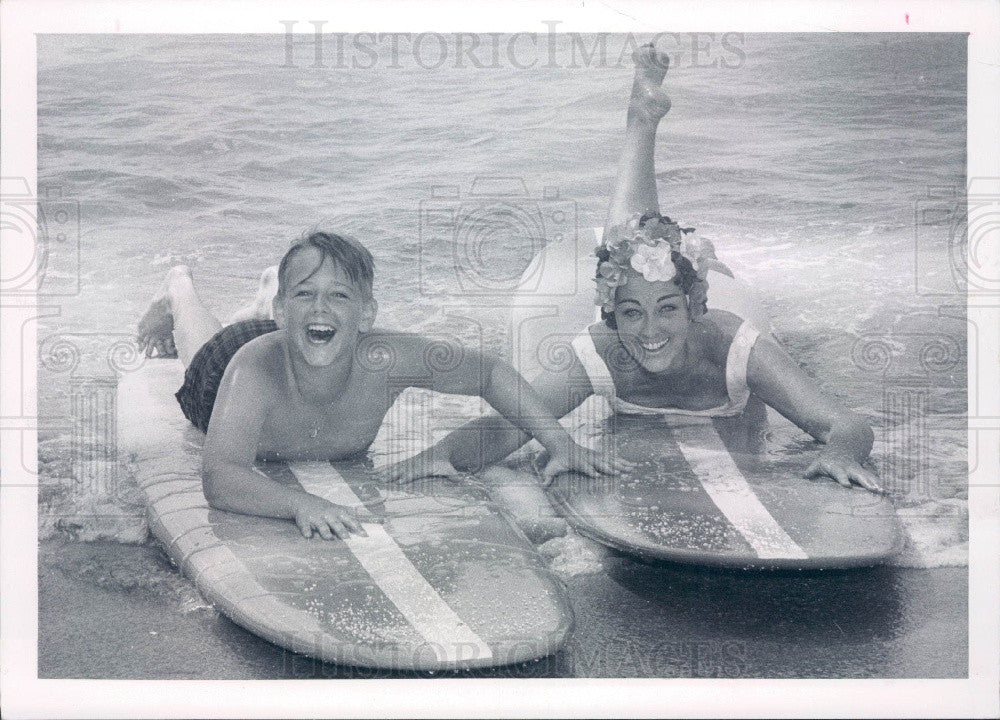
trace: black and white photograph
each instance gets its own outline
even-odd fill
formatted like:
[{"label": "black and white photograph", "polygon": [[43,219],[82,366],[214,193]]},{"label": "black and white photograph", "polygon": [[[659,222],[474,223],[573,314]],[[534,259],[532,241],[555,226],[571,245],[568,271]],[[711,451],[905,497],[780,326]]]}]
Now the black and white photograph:
[{"label": "black and white photograph", "polygon": [[2,326],[3,685],[8,717],[373,716],[993,716],[997,714],[998,336],[1000,305],[999,8],[988,3],[895,3],[777,3],[765,17],[750,4],[621,3],[455,4],[70,3],[8,1],[3,13]]}]

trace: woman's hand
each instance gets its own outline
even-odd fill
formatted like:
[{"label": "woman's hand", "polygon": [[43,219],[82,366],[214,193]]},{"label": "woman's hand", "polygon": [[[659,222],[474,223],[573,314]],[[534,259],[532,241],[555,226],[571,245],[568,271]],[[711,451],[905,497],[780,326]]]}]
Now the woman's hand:
[{"label": "woman's hand", "polygon": [[323,539],[331,540],[337,537],[345,540],[350,533],[368,537],[353,509],[332,503],[313,494],[304,494],[296,502],[294,508],[294,520],[304,537],[311,538],[315,530]]},{"label": "woman's hand", "polygon": [[595,477],[600,474],[615,474],[628,472],[634,469],[635,465],[624,459],[589,449],[571,441],[571,445],[566,452],[552,453],[542,471],[542,475],[546,486],[550,484],[557,475],[568,472],[575,472],[589,476]]},{"label": "woman's hand", "polygon": [[436,446],[433,446],[416,455],[394,463],[386,467],[383,471],[383,477],[388,483],[403,484],[427,477],[442,477],[453,478],[463,474],[454,467],[444,451]]},{"label": "woman's hand", "polygon": [[884,491],[879,484],[877,477],[871,472],[862,467],[856,460],[846,455],[824,449],[819,456],[807,469],[803,475],[807,478],[826,476],[831,477],[841,485],[850,488],[855,484],[875,493],[883,493]]}]

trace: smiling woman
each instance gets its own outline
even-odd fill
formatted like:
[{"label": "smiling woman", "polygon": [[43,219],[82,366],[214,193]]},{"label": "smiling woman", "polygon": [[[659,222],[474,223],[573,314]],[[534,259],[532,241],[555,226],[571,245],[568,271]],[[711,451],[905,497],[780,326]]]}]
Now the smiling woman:
[{"label": "smiling woman", "polygon": [[[863,466],[872,448],[873,432],[866,422],[823,392],[772,338],[735,313],[710,308],[706,303],[708,270],[731,274],[715,257],[712,244],[660,214],[654,163],[657,126],[672,105],[661,86],[667,70],[668,57],[647,44],[635,52],[636,72],[628,109],[625,142],[603,241],[597,249],[596,299],[603,321],[590,326],[572,342],[573,360],[562,367],[544,370],[532,383],[558,418],[575,409],[590,394],[605,395],[616,412],[647,415],[679,415],[738,418],[745,426],[744,435],[763,433],[764,404],[773,408],[826,446],[805,471],[806,477],[826,476],[846,487],[856,484],[873,491],[881,490],[873,472]],[[514,428],[486,417],[452,433],[427,453],[442,457],[459,469],[478,468],[505,457],[528,439]]]}]

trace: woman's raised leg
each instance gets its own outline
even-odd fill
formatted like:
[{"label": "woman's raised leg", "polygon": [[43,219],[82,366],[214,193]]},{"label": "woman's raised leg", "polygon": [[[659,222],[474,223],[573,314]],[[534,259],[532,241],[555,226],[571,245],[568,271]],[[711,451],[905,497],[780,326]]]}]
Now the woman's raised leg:
[{"label": "woman's raised leg", "polygon": [[633,86],[628,107],[625,143],[620,157],[615,189],[604,231],[623,223],[636,214],[659,212],[654,163],[655,138],[659,120],[670,110],[670,101],[661,86],[668,67],[668,55],[657,52],[651,43],[637,49],[633,55],[636,66]]}]

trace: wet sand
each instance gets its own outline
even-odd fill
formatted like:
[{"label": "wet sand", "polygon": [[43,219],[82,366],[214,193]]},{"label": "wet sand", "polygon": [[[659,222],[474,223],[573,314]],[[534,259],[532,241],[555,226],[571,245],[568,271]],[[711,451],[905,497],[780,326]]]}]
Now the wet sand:
[{"label": "wet sand", "polygon": [[[603,573],[570,577],[568,585],[576,616],[575,630],[562,652],[534,663],[458,674],[477,677],[958,678],[967,675],[967,567],[916,569],[891,567],[831,572],[742,573],[675,566],[648,566],[616,554],[605,559]],[[156,544],[81,543],[52,540],[39,545],[39,678],[200,679],[354,678],[423,677],[427,675],[333,666],[285,651],[240,628],[207,605]]]}]

